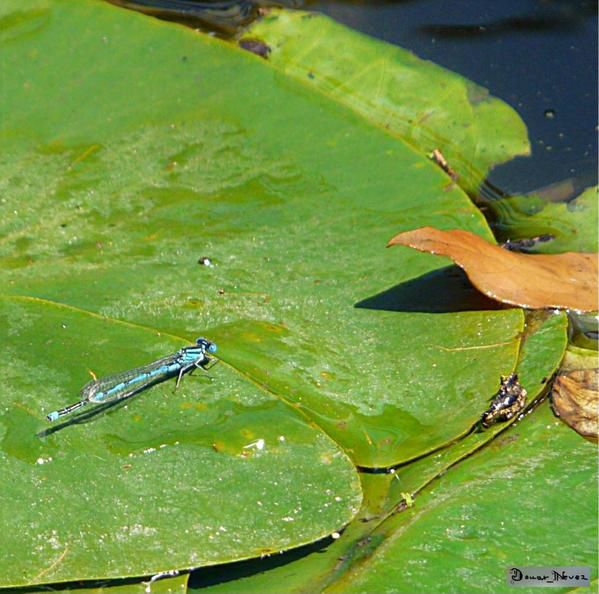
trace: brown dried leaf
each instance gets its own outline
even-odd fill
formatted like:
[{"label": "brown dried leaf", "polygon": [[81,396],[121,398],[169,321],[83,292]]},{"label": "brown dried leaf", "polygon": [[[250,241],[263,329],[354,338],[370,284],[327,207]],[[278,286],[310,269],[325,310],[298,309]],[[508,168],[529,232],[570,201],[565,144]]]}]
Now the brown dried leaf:
[{"label": "brown dried leaf", "polygon": [[552,398],[554,411],[567,424],[584,437],[597,442],[599,434],[599,385],[598,381],[599,369],[578,369],[561,374],[556,377],[552,390]]},{"label": "brown dried leaf", "polygon": [[474,286],[489,297],[499,301],[531,309],[553,308],[572,309],[580,311],[594,311],[598,309],[597,287],[599,280],[597,254],[570,252],[554,255],[525,254],[512,252],[490,243],[477,235],[467,231],[459,230],[444,231],[430,227],[423,227],[412,231],[401,233],[389,241],[388,246],[403,245],[422,251],[449,257],[465,271]]}]

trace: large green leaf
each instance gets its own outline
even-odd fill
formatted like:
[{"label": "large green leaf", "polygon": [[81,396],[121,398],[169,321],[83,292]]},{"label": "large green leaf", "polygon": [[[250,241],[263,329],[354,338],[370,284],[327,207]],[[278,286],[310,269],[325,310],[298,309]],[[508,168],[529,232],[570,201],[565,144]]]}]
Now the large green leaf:
[{"label": "large green leaf", "polygon": [[506,583],[506,570],[512,566],[534,566],[571,565],[596,567],[597,552],[597,462],[596,447],[583,440],[552,415],[547,402],[536,413],[526,418],[513,430],[447,473],[417,499],[415,505],[382,525],[371,537],[381,545],[326,592],[512,592],[514,588]]},{"label": "large green leaf", "polygon": [[[308,543],[341,528],[356,513],[361,493],[353,463],[376,468],[416,458],[465,434],[487,405],[500,377],[515,367],[524,315],[518,310],[486,311],[493,305],[479,300],[479,310],[433,314],[425,300],[406,304],[404,288],[435,295],[463,294],[463,278],[438,270],[439,260],[407,250],[385,251],[382,246],[397,231],[423,225],[467,229],[492,239],[481,214],[429,159],[345,107],[287,77],[257,57],[195,32],[92,1],[35,0],[2,3],[0,45],[5,75],[0,91],[1,180],[0,267],[2,282],[3,415],[1,421],[2,520],[7,529],[0,556],[2,585],[145,575],[171,569],[243,559]],[[202,333],[219,343],[221,362],[211,373],[212,381],[190,377],[173,396],[171,385],[161,385],[102,416],[46,434],[44,413],[73,401],[89,370],[104,376],[170,353]],[[198,266],[199,257],[209,257],[215,266]]]},{"label": "large green leaf", "polygon": [[[446,227],[460,226],[491,237],[482,217],[458,188],[447,190],[444,174],[433,163],[335,103],[281,76],[258,58],[192,32],[99,4],[49,3],[44,27],[7,45],[4,59],[14,72],[2,98],[9,116],[2,127],[12,149],[4,161],[7,176],[5,261],[9,292],[48,298],[187,337],[208,325],[221,345],[221,356],[245,375],[306,411],[364,466],[385,466],[420,455],[466,431],[496,388],[497,378],[514,367],[522,321],[520,311],[478,311],[438,315],[381,311],[402,308],[402,303],[378,300],[378,293],[439,266],[437,259],[405,250],[387,252],[381,248],[396,231],[424,224]],[[79,29],[85,23],[76,54],[62,42],[63,30]],[[436,280],[443,292],[455,291],[456,281],[442,276]],[[217,265],[212,268],[197,266],[198,256],[210,256]],[[126,64],[121,58],[124,43],[132,45]],[[34,58],[24,63],[20,56],[27,49]],[[427,289],[427,277],[412,282]],[[360,154],[359,166],[347,167]],[[440,422],[451,411],[451,423]]]},{"label": "large green leaf", "polygon": [[[526,407],[523,414],[532,414],[539,399],[546,396],[550,378],[557,370],[563,357],[567,342],[567,315],[563,312],[554,313],[538,312],[528,316],[527,325],[516,369],[521,384],[527,392]],[[485,430],[477,430],[450,447],[399,469],[397,475],[397,482],[393,482],[390,497],[395,500],[403,493],[407,493],[414,497],[435,478],[443,474],[452,466],[478,450],[519,420],[517,415],[508,423],[498,423]]]},{"label": "large green leaf", "polygon": [[457,183],[467,191],[474,193],[491,168],[518,155],[528,155],[530,149],[525,125],[512,108],[498,99],[489,96],[487,89],[427,61],[421,60],[409,51],[373,39],[348,29],[324,16],[296,11],[273,10],[263,19],[253,24],[245,34],[245,38],[257,38],[264,41],[270,48],[268,59],[276,68],[343,104],[391,134],[396,135],[426,154],[440,148],[452,169],[458,174]]},{"label": "large green leaf", "polygon": [[344,565],[354,553],[353,549],[363,550],[360,545],[375,526],[380,515],[387,512],[389,484],[396,479],[390,474],[380,474],[360,473],[364,496],[362,508],[356,518],[343,532],[309,547],[266,558],[211,568],[202,568],[192,572],[189,583],[189,591],[205,594],[236,594],[240,592],[248,594],[319,592]]},{"label": "large green leaf", "polygon": [[[322,329],[317,351],[299,330],[296,335],[284,327],[239,323],[214,329],[211,335],[225,346],[223,356],[237,368],[243,369],[268,390],[294,402],[349,451],[356,462],[363,466],[387,466],[404,462],[436,449],[468,431],[497,389],[500,375],[509,373],[515,367],[522,328],[520,309],[497,312],[467,312],[446,315],[379,312],[346,320],[344,324]],[[343,350],[343,344],[352,342],[337,340],[352,329],[355,337],[364,335],[363,344],[357,349]]]},{"label": "large green leaf", "polygon": [[114,368],[131,367],[182,344],[173,337],[156,338],[156,333],[37,300],[3,299],[1,314],[5,414],[0,419],[2,482],[1,522],[6,531],[2,540],[2,585],[151,574],[170,569],[217,563],[274,552],[321,538],[348,522],[360,506],[361,493],[354,467],[333,442],[287,406],[253,388],[221,363],[217,381],[189,378],[173,396],[172,387],[164,384],[130,401],[127,407],[80,423],[44,430],[44,414],[66,396],[72,399],[90,367],[102,374],[104,365]]},{"label": "large green leaf", "polygon": [[[418,494],[433,481],[450,470],[453,466],[479,450],[512,426],[512,430],[500,439],[512,440],[515,418],[509,423],[499,423],[484,431],[475,431],[451,446],[399,468],[388,474],[362,474],[364,500],[361,511],[338,539],[322,549],[299,556],[288,553],[285,563],[280,557],[274,564],[267,561],[256,561],[246,564],[243,568],[236,566],[194,572],[190,590],[207,593],[262,592],[280,592],[283,583],[285,592],[315,592],[346,579],[345,575],[352,570],[354,565],[371,556],[385,541],[374,528],[397,510],[406,508],[406,500],[415,499],[418,506]],[[563,355],[566,339],[567,316],[563,312],[556,314],[537,314],[529,317],[516,369],[528,393],[528,404],[532,406],[535,400],[546,392],[547,380],[557,368]],[[446,569],[442,558],[430,565],[429,571],[441,580]],[[230,581],[231,574],[237,575],[237,580]]]}]

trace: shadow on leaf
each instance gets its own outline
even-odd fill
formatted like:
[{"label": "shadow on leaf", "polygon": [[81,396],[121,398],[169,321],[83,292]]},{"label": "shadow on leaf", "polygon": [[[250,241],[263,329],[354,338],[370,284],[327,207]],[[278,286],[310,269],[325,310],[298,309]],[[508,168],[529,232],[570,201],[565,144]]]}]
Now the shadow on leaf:
[{"label": "shadow on leaf", "polygon": [[324,553],[334,540],[331,536],[327,536],[312,543],[285,551],[276,552],[270,551],[262,556],[245,560],[196,569],[191,572],[188,584],[189,588],[202,588],[220,585],[242,578],[247,578],[288,564],[315,553]]},{"label": "shadow on leaf", "polygon": [[118,408],[128,403],[131,399],[139,393],[136,393],[126,398],[116,401],[104,403],[93,406],[93,408],[84,409],[83,412],[74,415],[55,425],[36,434],[36,436],[42,438],[47,437],[55,433],[72,425],[82,424],[90,421],[97,416],[105,412],[107,409]]},{"label": "shadow on leaf", "polygon": [[399,284],[378,294],[363,300],[355,304],[356,308],[404,312],[433,313],[446,313],[466,311],[503,309],[501,304],[487,297],[474,288],[463,271],[458,266],[450,266],[427,273],[421,276]]}]

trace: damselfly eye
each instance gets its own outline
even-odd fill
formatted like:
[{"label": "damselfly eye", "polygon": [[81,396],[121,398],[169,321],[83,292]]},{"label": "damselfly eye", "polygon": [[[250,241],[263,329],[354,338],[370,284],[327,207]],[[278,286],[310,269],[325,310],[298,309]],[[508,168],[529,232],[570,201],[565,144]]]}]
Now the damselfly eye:
[{"label": "damselfly eye", "polygon": [[217,348],[216,344],[215,344],[204,338],[199,338],[195,341],[197,345],[202,347],[209,352],[212,353],[216,352]]}]

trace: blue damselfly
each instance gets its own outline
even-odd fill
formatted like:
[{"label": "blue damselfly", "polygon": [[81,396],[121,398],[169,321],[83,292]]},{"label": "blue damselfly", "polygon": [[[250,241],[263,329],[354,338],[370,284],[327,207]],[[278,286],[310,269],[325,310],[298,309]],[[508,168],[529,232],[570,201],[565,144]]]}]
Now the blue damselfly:
[{"label": "blue damselfly", "polygon": [[79,409],[90,403],[104,404],[125,399],[169,378],[177,376],[176,389],[183,375],[197,368],[204,369],[213,360],[208,357],[207,353],[214,353],[217,349],[215,344],[203,338],[198,338],[195,345],[182,348],[173,354],[157,360],[149,364],[126,371],[90,381],[81,389],[79,401],[47,415],[48,421],[54,421]]}]

